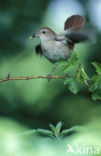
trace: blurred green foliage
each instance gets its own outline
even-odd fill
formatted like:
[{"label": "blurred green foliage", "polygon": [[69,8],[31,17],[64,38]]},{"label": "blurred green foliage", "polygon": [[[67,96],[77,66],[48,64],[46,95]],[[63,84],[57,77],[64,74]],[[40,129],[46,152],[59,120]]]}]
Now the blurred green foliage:
[{"label": "blurred green foliage", "polygon": [[[36,80],[11,81],[0,83],[0,142],[0,154],[3,156],[17,156],[21,155],[28,156],[37,155],[41,156],[46,155],[67,155],[67,144],[85,144],[89,146],[100,146],[101,134],[101,128],[100,124],[101,120],[101,103],[99,100],[93,101],[87,87],[80,86],[80,91],[76,96],[69,92],[67,87],[63,85],[63,80],[52,80],[49,82],[43,79],[34,79]],[[49,25],[50,20],[48,17],[46,22],[45,18],[47,14],[47,11],[51,3],[56,0],[36,0],[31,0],[27,1],[21,0],[0,0],[0,78],[6,77],[10,73],[11,77],[23,76],[40,75],[46,75],[51,71],[52,65],[44,58],[36,56],[34,49],[35,45],[40,41],[38,40],[29,41],[28,39],[30,35],[42,26],[46,26]],[[100,85],[99,72],[98,72],[101,59],[101,55],[100,51],[101,45],[101,32],[98,31],[95,44],[87,43],[77,45],[75,49],[83,65],[88,76],[92,77],[93,84],[90,91],[94,88],[95,98],[93,99],[99,99],[96,96],[96,88]],[[31,130],[33,131],[37,128],[49,130],[48,129],[49,122],[56,126],[57,121],[62,121],[64,124],[64,130],[76,125],[86,125],[75,133],[71,133],[63,140],[58,140],[54,141],[49,138],[38,137],[32,133],[29,135],[24,134]],[[89,15],[91,5],[87,10],[89,0],[86,1],[82,0],[77,0],[84,10],[87,23],[91,23],[92,19]],[[58,68],[55,75],[61,75],[62,73]],[[99,62],[99,64],[91,64],[91,62]],[[54,16],[51,9],[51,15]],[[65,4],[65,0],[61,2]],[[58,25],[57,28],[52,28],[58,30]],[[92,76],[96,74],[95,78]],[[99,94],[100,97],[100,91]]]},{"label": "blurred green foliage", "polygon": [[[62,138],[56,137],[56,138],[52,140],[51,138],[47,136],[47,132],[48,134],[52,131],[41,130],[37,130],[39,134],[41,131],[41,135],[43,133],[44,135],[37,136],[35,132],[35,130],[31,131],[28,131],[27,128],[25,128],[17,123],[13,121],[5,119],[1,118],[3,119],[0,119],[0,126],[1,124],[2,128],[0,128],[0,139],[1,137],[0,146],[0,154],[3,156],[13,156],[13,155],[17,156],[21,155],[28,156],[36,155],[41,156],[47,155],[46,154],[50,156],[59,156],[64,155],[64,156],[68,155],[71,156],[75,154],[77,156],[82,154],[83,156],[83,149],[85,152],[84,156],[85,155],[90,156],[96,155],[94,154],[94,149],[96,148],[100,149],[98,151],[99,154],[95,154],[100,156],[101,139],[100,138],[101,133],[100,131],[101,127],[100,125],[100,121],[94,121],[84,126],[86,127],[81,126],[77,126],[70,129],[64,130],[61,133],[59,133],[63,135],[67,133],[67,135],[66,137],[61,139]],[[56,125],[55,133],[57,130],[57,132],[61,131],[58,129],[61,128],[61,122]],[[91,147],[93,150],[90,150],[88,154],[86,154],[86,149],[85,147]],[[79,153],[80,152],[76,153],[76,146],[79,146],[81,154]],[[69,148],[68,145],[70,145],[75,153],[71,152],[69,152]],[[69,135],[69,133],[72,133],[72,135]],[[51,127],[53,127],[55,128],[52,124]],[[62,133],[65,132],[64,134]],[[46,133],[46,138],[45,136]],[[83,148],[81,147],[84,147],[84,149]]]}]

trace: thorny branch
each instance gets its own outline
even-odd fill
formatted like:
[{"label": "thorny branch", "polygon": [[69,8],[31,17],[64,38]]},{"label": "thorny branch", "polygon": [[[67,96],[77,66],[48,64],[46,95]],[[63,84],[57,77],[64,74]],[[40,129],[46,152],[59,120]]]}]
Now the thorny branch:
[{"label": "thorny branch", "polygon": [[68,76],[32,76],[18,77],[10,77],[10,73],[6,76],[8,77],[1,78],[0,81],[1,82],[12,80],[27,80],[39,78],[42,78],[50,80],[51,79],[64,79]]}]

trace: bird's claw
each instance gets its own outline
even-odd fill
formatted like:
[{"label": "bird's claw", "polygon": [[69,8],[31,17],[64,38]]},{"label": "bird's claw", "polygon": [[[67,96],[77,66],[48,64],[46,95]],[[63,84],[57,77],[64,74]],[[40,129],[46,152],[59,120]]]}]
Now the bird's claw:
[{"label": "bird's claw", "polygon": [[67,77],[69,77],[69,74],[67,73],[64,75]]},{"label": "bird's claw", "polygon": [[45,77],[47,77],[48,81],[49,82],[51,78],[51,76],[53,75],[49,74]]}]

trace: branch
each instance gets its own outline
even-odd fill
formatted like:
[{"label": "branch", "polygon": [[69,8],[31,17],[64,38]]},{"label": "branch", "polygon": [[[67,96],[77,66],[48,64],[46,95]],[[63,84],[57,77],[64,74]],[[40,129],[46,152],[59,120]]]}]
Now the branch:
[{"label": "branch", "polygon": [[27,80],[39,78],[42,78],[50,80],[51,79],[64,79],[68,76],[33,76],[19,77],[10,77],[10,74],[8,74],[8,76],[4,78],[1,78],[0,81],[1,82],[12,80]]}]

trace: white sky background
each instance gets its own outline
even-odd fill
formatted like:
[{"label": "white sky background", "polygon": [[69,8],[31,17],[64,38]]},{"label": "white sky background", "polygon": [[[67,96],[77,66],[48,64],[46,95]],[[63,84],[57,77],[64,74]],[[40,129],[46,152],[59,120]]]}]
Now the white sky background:
[{"label": "white sky background", "polygon": [[89,4],[88,5],[88,10],[90,8],[89,12],[91,20],[95,26],[98,26],[96,27],[100,30],[98,31],[101,31],[101,0],[90,0]]},{"label": "white sky background", "polygon": [[75,0],[53,0],[55,1],[51,1],[50,5],[48,6],[47,11],[45,15],[45,21],[42,22],[46,25],[44,26],[47,26],[52,28],[57,32],[58,32],[62,31],[64,27],[64,23],[66,19],[70,16],[74,14],[79,14],[84,15],[84,11],[82,6]]},{"label": "white sky background", "polygon": [[[85,12],[81,4],[76,0],[55,0],[51,1],[47,9],[47,13],[46,11],[45,16],[43,23],[44,25],[42,26],[47,26],[52,28],[53,29],[55,30],[53,31],[59,32],[63,31],[64,25],[65,20],[70,16],[74,14],[80,14],[84,16],[85,16]],[[88,10],[91,20],[96,27],[97,25],[97,27],[101,32],[101,0],[90,0],[90,2],[86,5],[88,6]]]}]

